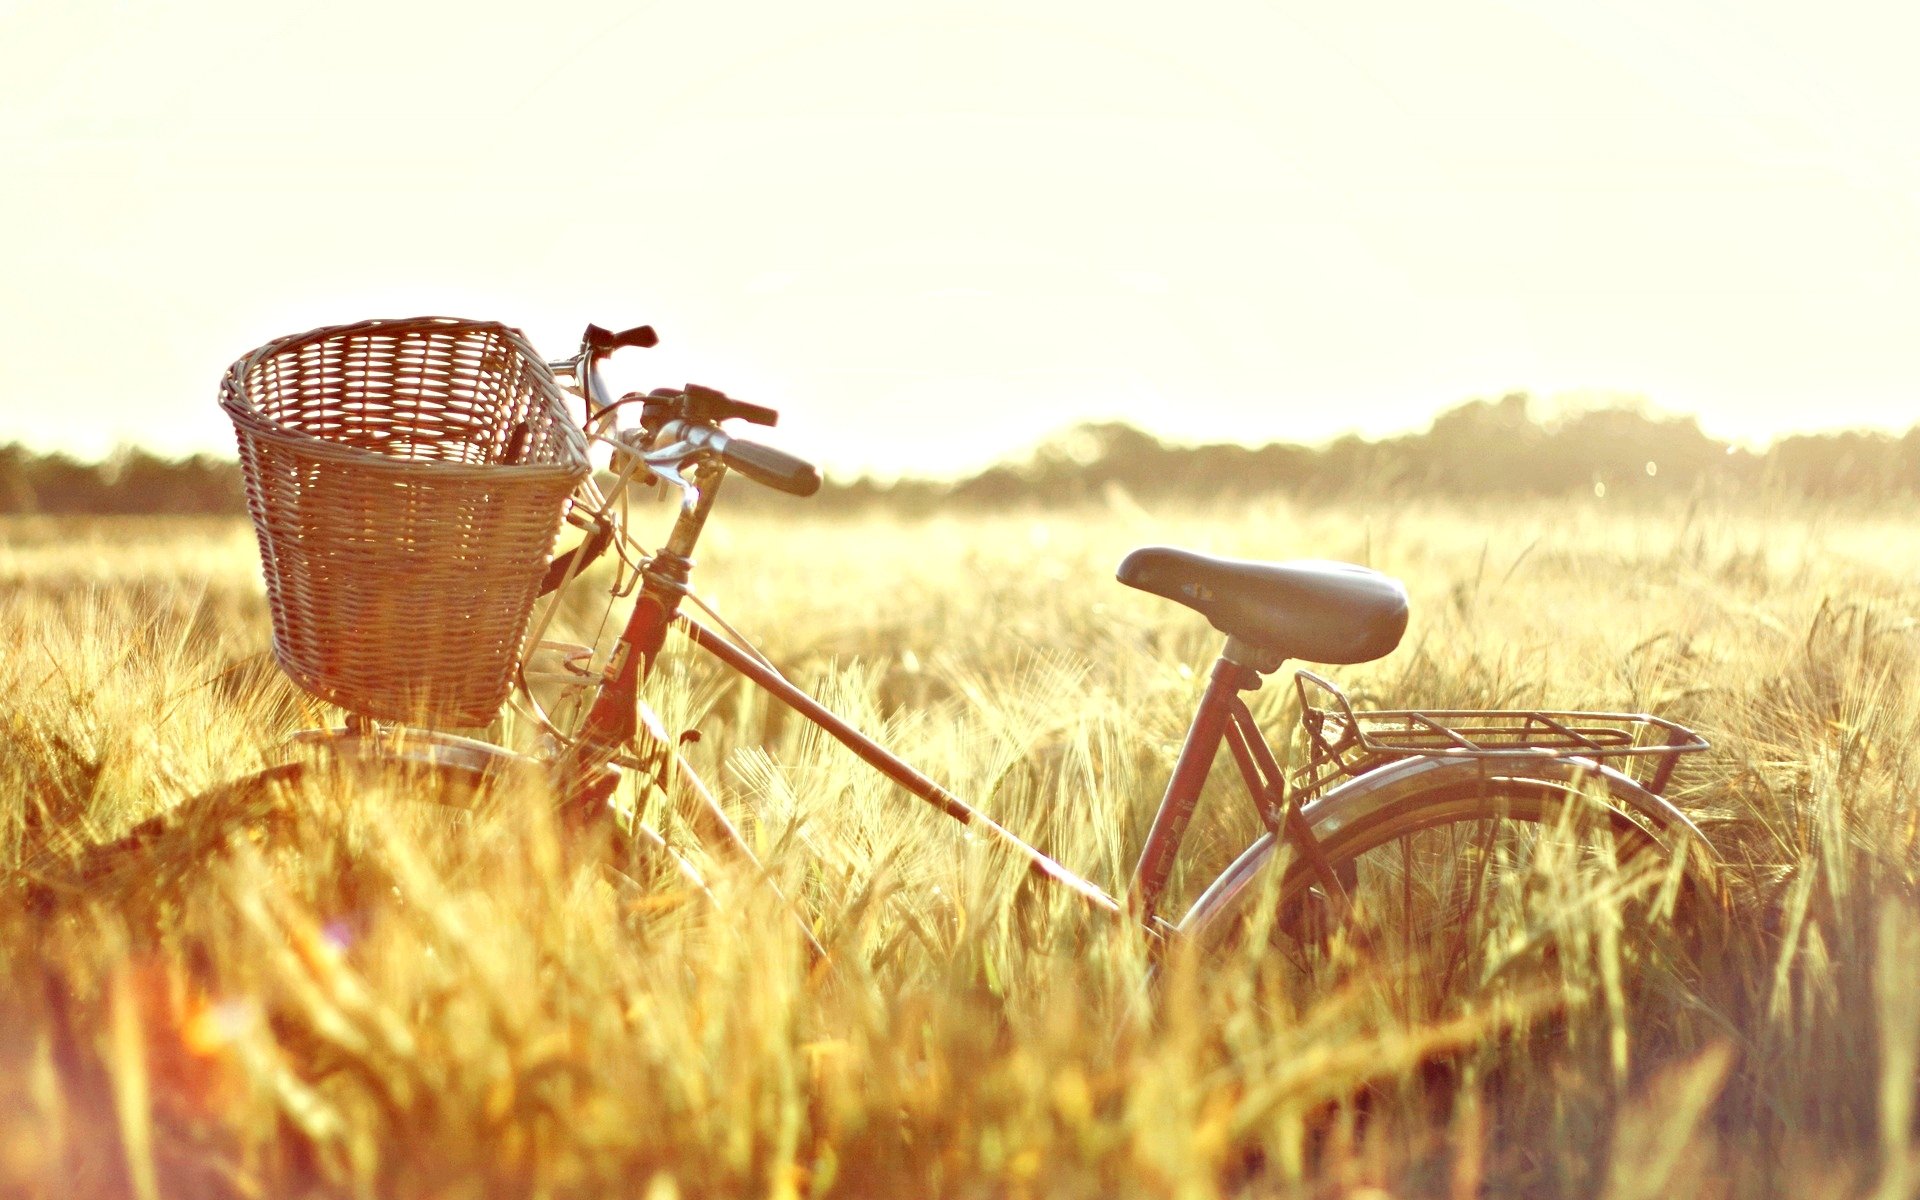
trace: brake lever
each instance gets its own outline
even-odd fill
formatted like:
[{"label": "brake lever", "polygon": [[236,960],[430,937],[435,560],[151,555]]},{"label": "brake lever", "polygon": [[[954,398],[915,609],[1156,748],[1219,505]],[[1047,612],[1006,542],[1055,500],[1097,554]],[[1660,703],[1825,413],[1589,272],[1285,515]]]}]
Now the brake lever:
[{"label": "brake lever", "polygon": [[779,413],[774,409],[734,399],[715,389],[689,382],[683,390],[687,405],[686,416],[693,420],[715,422],[732,419],[743,420],[751,424],[771,427],[777,424]]},{"label": "brake lever", "polygon": [[[682,470],[688,462],[713,448],[706,439],[697,435],[689,436],[690,429],[683,428],[671,431],[671,440],[664,444],[648,448],[637,448],[632,451],[655,480],[677,487],[690,496],[697,495],[696,485],[685,477]],[[647,431],[649,439],[656,438],[668,429],[668,421]],[[672,421],[676,423],[684,419],[675,416]]]},{"label": "brake lever", "polygon": [[664,484],[679,490],[686,496],[697,495],[697,487],[681,472],[684,465],[698,454],[700,447],[683,440],[651,450],[631,452],[641,467],[641,477],[648,487]]}]

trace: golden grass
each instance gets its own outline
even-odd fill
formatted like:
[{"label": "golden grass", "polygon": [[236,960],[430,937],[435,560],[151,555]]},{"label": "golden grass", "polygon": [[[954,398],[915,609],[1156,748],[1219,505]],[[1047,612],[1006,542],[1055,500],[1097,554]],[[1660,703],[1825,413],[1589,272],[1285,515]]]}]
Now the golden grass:
[{"label": "golden grass", "polygon": [[[1218,639],[1197,617],[1110,581],[1129,547],[1157,541],[1250,556],[1365,560],[1408,580],[1415,620],[1399,653],[1340,676],[1366,701],[1650,708],[1697,725],[1717,746],[1674,790],[1731,864],[1732,908],[1649,930],[1601,890],[1563,878],[1544,904],[1495,903],[1475,929],[1411,954],[1336,942],[1324,956],[1177,955],[1155,987],[1138,939],[1055,896],[688,651],[670,660],[653,693],[670,725],[703,731],[693,751],[832,955],[832,969],[812,966],[788,914],[753,880],[718,874],[716,911],[670,872],[566,841],[540,796],[501,794],[462,822],[423,812],[400,785],[300,790],[270,810],[199,815],[74,888],[72,857],[226,779],[260,768],[287,731],[325,719],[261,662],[267,633],[250,530],[234,522],[9,523],[0,534],[0,844],[0,1194],[37,1196],[1166,1195],[1910,1196],[1920,1173],[1913,1144],[1920,936],[1920,761],[1909,742],[1920,721],[1920,536],[1913,522],[1806,511],[1614,511],[1597,504],[1376,511],[1288,506],[1145,513],[1118,497],[1107,508],[994,516],[812,520],[802,505],[715,519],[695,582],[795,678],[1004,822],[1108,886],[1122,887]],[[1258,827],[1249,805],[1216,787],[1174,891],[1189,898]],[[1254,708],[1284,741],[1288,689],[1269,685]],[[1419,994],[1442,962],[1452,989]]]}]

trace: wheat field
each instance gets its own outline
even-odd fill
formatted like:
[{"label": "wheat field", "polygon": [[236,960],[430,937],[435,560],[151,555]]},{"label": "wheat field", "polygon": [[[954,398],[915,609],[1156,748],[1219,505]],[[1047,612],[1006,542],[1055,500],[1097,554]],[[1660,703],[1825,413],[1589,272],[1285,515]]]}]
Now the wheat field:
[{"label": "wheat field", "polygon": [[[1624,509],[1598,501],[1468,506],[1260,503],[1146,511],[1117,493],[1101,506],[923,517],[817,516],[796,502],[715,517],[694,584],[791,676],[972,802],[1111,890],[1123,887],[1219,639],[1198,616],[1112,582],[1125,550],[1155,542],[1251,557],[1365,561],[1408,582],[1414,618],[1400,651],[1338,675],[1362,702],[1647,709],[1693,724],[1714,742],[1672,790],[1725,860],[1726,900],[1649,924],[1611,895],[1566,886],[1424,945],[1332,944],[1287,957],[1255,944],[1171,956],[1157,975],[1138,936],[1049,891],[675,640],[649,694],[671,728],[700,730],[689,750],[830,956],[815,964],[783,902],[758,879],[708,863],[712,902],[648,858],[566,837],[543,795],[506,793],[452,816],[377,781],[300,791],[269,812],[192,811],[79,886],[73,864],[134,825],[266,763],[290,731],[339,720],[283,683],[264,654],[269,632],[251,531],[242,521],[14,521],[0,526],[0,1115],[0,1194],[41,1197],[1307,1196],[1906,1197],[1920,1193],[1914,1105],[1920,1058],[1920,752],[1920,513],[1865,515],[1762,502]],[[1173,885],[1175,913],[1260,827],[1221,768]],[[1278,747],[1290,743],[1290,690],[1276,678],[1252,702]]]}]

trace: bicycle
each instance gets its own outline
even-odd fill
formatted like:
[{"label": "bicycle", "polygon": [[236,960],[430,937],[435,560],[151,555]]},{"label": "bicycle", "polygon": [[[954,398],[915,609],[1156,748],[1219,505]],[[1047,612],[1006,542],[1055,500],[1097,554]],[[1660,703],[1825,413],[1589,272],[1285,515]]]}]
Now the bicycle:
[{"label": "bicycle", "polygon": [[[301,731],[289,744],[292,760],[220,790],[219,804],[316,770],[416,770],[465,795],[512,775],[550,789],[571,827],[615,827],[705,889],[701,870],[658,829],[613,805],[623,776],[687,802],[696,839],[715,856],[759,867],[745,837],[642,696],[672,629],[835,739],[903,790],[1023,860],[1031,872],[1109,918],[1132,922],[1156,945],[1218,939],[1243,926],[1262,901],[1276,930],[1299,942],[1318,941],[1357,911],[1413,906],[1416,889],[1437,920],[1462,920],[1503,874],[1523,872],[1545,844],[1652,865],[1654,879],[1714,882],[1716,858],[1700,829],[1664,795],[1680,757],[1708,748],[1700,734],[1653,714],[1527,710],[1358,710],[1334,684],[1304,669],[1295,674],[1307,760],[1289,776],[1243,697],[1292,660],[1348,666],[1385,657],[1401,642],[1409,614],[1405,587],[1381,572],[1342,563],[1234,561],[1167,547],[1137,549],[1118,566],[1118,581],[1194,610],[1225,636],[1125,891],[1117,895],[1056,860],[921,772],[790,681],[690,588],[695,551],[729,473],[799,498],[815,493],[821,477],[805,460],[726,432],[727,423],[774,426],[778,413],[699,385],[610,398],[599,369],[615,351],[657,343],[650,326],[615,332],[589,325],[576,355],[544,364],[562,391],[585,410],[577,432],[609,457],[603,474],[580,480],[565,509],[582,540],[547,563],[537,582],[541,595],[582,587],[586,568],[611,553],[618,565],[606,590],[609,607],[631,598],[618,635],[602,647],[544,641],[550,605],[514,669],[513,700],[537,725],[542,746],[532,754],[454,733],[351,714],[342,728]],[[1175,921],[1159,911],[1188,827],[1222,746],[1227,749],[1264,829]],[[626,501],[650,485],[678,494],[679,505],[662,548],[648,551],[633,530]],[[538,696],[552,686],[571,694],[572,730]]]}]

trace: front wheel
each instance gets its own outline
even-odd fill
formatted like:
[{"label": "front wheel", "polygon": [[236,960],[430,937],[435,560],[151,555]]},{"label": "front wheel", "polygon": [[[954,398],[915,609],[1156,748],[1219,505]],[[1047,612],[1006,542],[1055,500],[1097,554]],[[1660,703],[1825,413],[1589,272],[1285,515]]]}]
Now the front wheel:
[{"label": "front wheel", "polygon": [[354,823],[352,808],[365,798],[397,810],[403,820],[427,829],[459,829],[488,794],[490,781],[477,772],[448,764],[361,762],[350,772],[310,761],[289,761],[207,789],[113,838],[64,853],[46,853],[25,872],[32,884],[30,895],[42,906],[63,896],[113,895],[132,890],[157,895],[242,845],[269,852],[279,848],[311,849],[315,842]]},{"label": "front wheel", "polygon": [[1685,897],[1718,894],[1714,859],[1700,831],[1670,803],[1610,768],[1580,760],[1548,758],[1511,760],[1411,759],[1369,772],[1316,798],[1302,809],[1325,866],[1270,833],[1255,842],[1204,891],[1178,926],[1182,934],[1205,946],[1244,942],[1250,933],[1301,957],[1324,948],[1335,936],[1415,965],[1438,990],[1457,988],[1461,970],[1485,974],[1608,925],[1616,941],[1625,923],[1659,922]]}]

